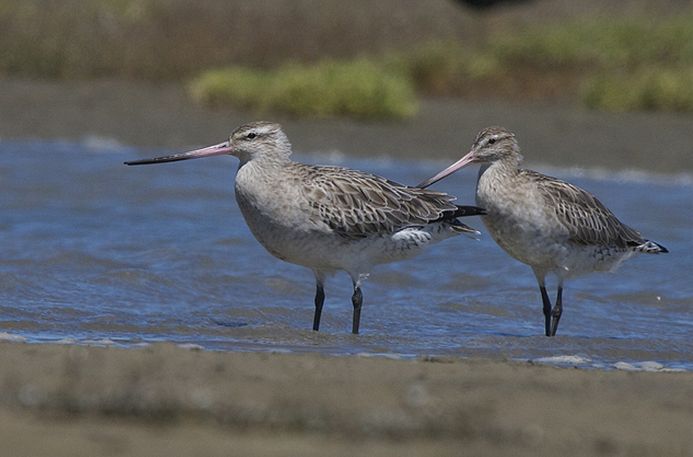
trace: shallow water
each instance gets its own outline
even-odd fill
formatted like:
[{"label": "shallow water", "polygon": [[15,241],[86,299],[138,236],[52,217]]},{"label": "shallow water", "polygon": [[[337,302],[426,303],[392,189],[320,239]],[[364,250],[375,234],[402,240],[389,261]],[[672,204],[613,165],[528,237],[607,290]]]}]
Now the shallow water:
[{"label": "shallow water", "polygon": [[[416,259],[376,268],[365,285],[361,335],[351,335],[350,280],[342,273],[329,280],[321,333],[312,333],[314,279],[308,270],[279,261],[264,251],[247,230],[233,197],[234,158],[219,158],[136,168],[123,167],[122,160],[166,154],[172,151],[141,151],[108,142],[89,140],[79,143],[22,141],[0,143],[0,246],[0,338],[38,342],[134,345],[165,341],[217,350],[313,351],[334,354],[362,354],[407,357],[433,356],[506,358],[589,367],[639,369],[693,369],[693,236],[693,186],[685,176],[674,179],[636,174],[594,174],[556,169],[550,171],[596,193],[620,218],[670,249],[669,255],[635,257],[614,274],[593,275],[570,281],[564,294],[564,312],[558,338],[544,338],[540,299],[531,270],[503,253],[487,235],[478,240],[459,237],[437,245]],[[441,168],[445,163],[354,159],[326,155],[296,157],[302,161],[344,165],[377,173],[412,185]],[[475,169],[456,174],[436,187],[458,195],[461,203],[472,203]],[[484,231],[479,218],[465,221]]]}]

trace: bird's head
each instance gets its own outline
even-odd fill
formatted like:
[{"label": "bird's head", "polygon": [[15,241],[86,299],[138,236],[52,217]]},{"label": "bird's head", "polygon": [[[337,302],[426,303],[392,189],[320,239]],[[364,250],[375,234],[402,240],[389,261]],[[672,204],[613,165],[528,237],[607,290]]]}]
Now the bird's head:
[{"label": "bird's head", "polygon": [[203,148],[167,156],[125,162],[126,165],[138,165],[171,162],[221,155],[232,155],[238,157],[242,163],[261,158],[265,159],[286,160],[291,153],[291,145],[286,135],[279,124],[261,121],[246,124],[239,127],[229,136],[228,140],[221,143]]},{"label": "bird's head", "polygon": [[495,127],[488,127],[480,131],[475,139],[469,152],[456,162],[432,177],[420,183],[417,187],[425,188],[444,178],[458,170],[466,166],[473,164],[478,164],[489,163],[501,160],[513,160],[519,163],[521,159],[519,147],[514,134],[505,128],[493,126]]}]

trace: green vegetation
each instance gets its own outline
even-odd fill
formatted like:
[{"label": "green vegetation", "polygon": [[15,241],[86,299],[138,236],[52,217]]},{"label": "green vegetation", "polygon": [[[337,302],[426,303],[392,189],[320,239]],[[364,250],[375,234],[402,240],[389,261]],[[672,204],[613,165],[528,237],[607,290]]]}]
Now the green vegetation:
[{"label": "green vegetation", "polygon": [[[289,61],[315,62],[325,58],[340,59],[352,58],[369,49],[375,52],[411,46],[416,42],[449,38],[458,27],[460,9],[449,0],[432,0],[403,4],[401,0],[378,0],[376,8],[369,0],[358,0],[357,4],[340,0],[6,0],[0,0],[0,75],[58,79],[119,78],[179,81],[192,77],[202,70],[230,65],[275,68]],[[397,11],[397,21],[393,20],[392,11]]]},{"label": "green vegetation", "polygon": [[384,59],[386,67],[392,71],[401,73],[412,80],[418,92],[430,95],[463,95],[471,87],[489,78],[493,78],[499,73],[503,71],[498,62],[493,56],[488,56],[480,52],[466,48],[456,42],[449,41],[432,42],[413,48],[409,51],[393,54]]},{"label": "green vegetation", "polygon": [[231,67],[206,71],[197,76],[189,85],[190,92],[196,100],[210,106],[231,105],[263,112],[278,111],[301,116],[326,117],[341,115],[359,118],[406,118],[416,113],[416,92],[431,95],[461,95],[485,79],[492,78],[499,69],[495,60],[472,52],[453,42],[433,42],[402,53],[393,53],[383,58],[359,58],[347,61],[325,60],[313,65],[287,64],[273,70],[261,70],[244,67]]},{"label": "green vegetation", "polygon": [[509,34],[493,34],[483,43],[473,48],[467,48],[455,43],[433,43],[402,53],[391,59],[390,65],[412,78],[418,92],[435,95],[463,95],[492,93],[494,97],[525,98],[529,97],[548,98],[555,96],[577,98],[590,108],[614,111],[651,110],[670,111],[693,111],[693,15],[688,15],[656,20],[641,18],[592,19],[537,27]]},{"label": "green vegetation", "polygon": [[369,60],[360,59],[352,61],[324,61],[314,65],[287,64],[275,70],[253,70],[248,68],[236,67],[205,72],[191,82],[190,89],[194,98],[210,105],[222,105],[229,104],[252,109],[260,112],[273,111],[320,118],[340,115],[366,119],[381,118],[407,118],[416,112],[416,96],[409,79],[402,74],[388,71]]},{"label": "green vegetation", "polygon": [[[192,79],[191,92],[200,102],[212,105],[233,104],[262,112],[275,111],[318,117],[345,115],[361,118],[403,118],[415,113],[415,94],[492,98],[576,100],[591,108],[616,111],[637,110],[693,111],[691,75],[693,67],[693,7],[686,7],[673,16],[665,12],[655,17],[610,16],[576,16],[572,19],[551,18],[542,26],[534,20],[517,23],[475,16],[447,1],[413,2],[403,9],[401,0],[381,0],[378,8],[354,7],[338,0],[275,0],[250,4],[242,0],[60,0],[0,0],[0,76],[63,79],[115,78],[180,81]],[[393,10],[401,11],[397,21],[391,20]]]},{"label": "green vegetation", "polygon": [[693,15],[654,20],[645,18],[603,18],[588,20],[582,20],[567,24],[546,26],[532,29],[513,35],[496,37],[491,40],[489,46],[491,53],[504,62],[539,68],[567,68],[590,71],[596,68],[615,68],[626,69],[664,63],[676,65],[693,63]]},{"label": "green vegetation", "polygon": [[501,64],[503,68],[540,74],[566,72],[572,75],[575,86],[565,85],[565,89],[577,91],[583,103],[590,108],[614,111],[653,110],[668,111],[693,111],[693,15],[686,15],[656,20],[641,18],[625,18],[601,19],[548,26],[527,31],[516,36],[500,37],[489,42],[489,51]]},{"label": "green vegetation", "polygon": [[615,111],[650,110],[673,111],[693,111],[693,14],[663,20],[637,18],[595,19],[543,26],[507,34],[492,35],[482,44],[472,49],[451,43],[433,43],[402,54],[394,59],[395,66],[412,78],[419,92],[442,95],[464,95],[493,91],[494,97],[573,96],[590,108]]},{"label": "green vegetation", "polygon": [[677,70],[657,70],[647,69],[631,74],[610,74],[591,78],[585,83],[583,91],[583,101],[588,107],[617,112],[640,110],[665,111],[693,111],[693,69],[686,68]]}]

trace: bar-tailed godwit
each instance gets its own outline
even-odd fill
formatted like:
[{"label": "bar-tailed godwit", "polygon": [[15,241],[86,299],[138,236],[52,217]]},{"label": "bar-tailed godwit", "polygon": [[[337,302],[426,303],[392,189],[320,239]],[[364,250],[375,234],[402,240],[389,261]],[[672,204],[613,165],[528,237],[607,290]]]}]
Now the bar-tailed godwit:
[{"label": "bar-tailed godwit", "polygon": [[252,234],[269,253],[282,260],[307,267],[313,271],[316,279],[315,307],[313,329],[318,331],[325,296],[323,285],[326,276],[340,270],[346,271],[352,279],[353,289],[352,301],[353,309],[352,332],[358,334],[362,301],[361,285],[373,266],[409,258],[431,244],[462,233],[475,234],[479,232],[458,221],[459,217],[483,214],[483,210],[473,206],[458,206],[452,203],[456,198],[444,193],[405,186],[375,175],[345,168],[309,165],[290,160],[291,146],[287,137],[278,124],[257,121],[237,128],[225,142],[205,148],[158,158],[126,162],[127,165],[153,164],[220,155],[234,155],[240,160],[235,180],[235,194],[238,205]]},{"label": "bar-tailed godwit", "polygon": [[[611,271],[636,253],[667,253],[667,249],[657,243],[645,239],[635,230],[624,224],[592,194],[567,182],[529,170],[520,168],[522,157],[515,135],[503,127],[488,127],[478,134],[469,153],[447,168],[421,183],[419,187],[427,187],[469,164],[481,164],[476,189],[476,203],[488,210],[482,219],[493,238],[509,255],[531,267],[537,279],[542,297],[546,336],[555,336],[562,312],[562,295],[564,279],[596,271]],[[548,274],[555,274],[558,279],[556,302],[552,309],[545,285],[545,279]]]}]

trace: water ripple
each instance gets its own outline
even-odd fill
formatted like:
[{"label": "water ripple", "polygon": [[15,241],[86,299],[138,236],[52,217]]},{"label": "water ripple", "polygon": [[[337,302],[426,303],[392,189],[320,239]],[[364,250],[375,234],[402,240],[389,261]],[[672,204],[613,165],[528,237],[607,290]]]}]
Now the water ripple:
[{"label": "water ripple", "polygon": [[[570,179],[594,192],[626,222],[669,247],[672,254],[632,259],[617,273],[585,277],[568,283],[561,333],[557,338],[545,339],[539,294],[529,268],[509,258],[484,234],[478,242],[461,237],[436,246],[417,259],[378,268],[365,283],[361,336],[349,335],[351,316],[351,281],[343,273],[329,279],[321,333],[311,332],[314,285],[310,271],[275,260],[259,246],[246,228],[232,195],[235,160],[222,158],[159,167],[125,168],[121,161],[137,152],[117,144],[93,138],[79,144],[59,142],[0,142],[0,205],[3,216],[0,227],[3,252],[0,261],[0,338],[21,341],[131,346],[166,340],[190,347],[221,350],[294,351],[405,357],[445,356],[460,357],[478,356],[610,369],[693,369],[693,312],[692,251],[693,202],[687,177],[672,179],[633,173],[610,174],[568,169],[541,170]],[[441,163],[371,160],[334,157],[330,160],[412,184],[437,171]],[[461,203],[472,203],[476,171],[468,170],[440,183],[439,189],[458,195]],[[310,156],[306,161],[327,162],[329,158]],[[473,217],[470,224],[482,229],[482,222]]]}]

